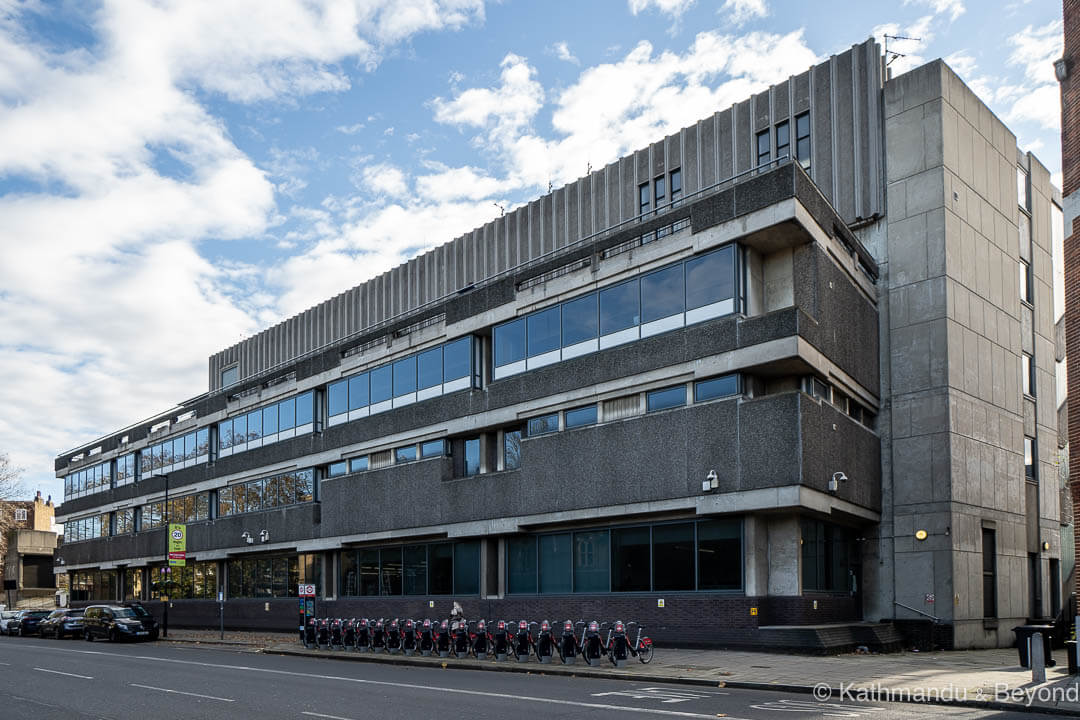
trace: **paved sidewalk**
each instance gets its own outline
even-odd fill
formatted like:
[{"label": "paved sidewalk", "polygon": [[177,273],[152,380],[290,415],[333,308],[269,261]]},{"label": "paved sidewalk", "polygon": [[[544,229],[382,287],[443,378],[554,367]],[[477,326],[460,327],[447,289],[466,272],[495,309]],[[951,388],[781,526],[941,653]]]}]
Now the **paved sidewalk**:
[{"label": "paved sidewalk", "polygon": [[170,630],[170,641],[206,644],[221,644],[250,651],[335,658],[349,661],[431,665],[448,669],[467,668],[482,670],[559,674],[650,682],[674,682],[701,685],[773,689],[810,693],[823,700],[827,691],[836,700],[951,702],[987,708],[1023,709],[1080,716],[1080,688],[1077,677],[1067,676],[1064,650],[1054,651],[1059,667],[1047,668],[1047,684],[1032,684],[1030,671],[1019,666],[1015,649],[980,650],[924,653],[911,652],[871,655],[808,656],[729,650],[695,650],[658,647],[649,666],[633,660],[620,670],[605,664],[592,669],[580,660],[574,666],[540,665],[533,657],[529,663],[465,660],[304,649],[294,633],[226,632],[224,642],[216,631]]}]

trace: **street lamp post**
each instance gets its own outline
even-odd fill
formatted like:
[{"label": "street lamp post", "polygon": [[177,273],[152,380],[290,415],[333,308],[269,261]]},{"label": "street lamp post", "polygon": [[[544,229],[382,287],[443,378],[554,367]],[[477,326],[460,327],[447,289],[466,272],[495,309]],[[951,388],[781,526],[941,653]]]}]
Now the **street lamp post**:
[{"label": "street lamp post", "polygon": [[[152,476],[163,478],[165,483],[164,510],[163,509],[165,536],[165,548],[166,546],[164,572],[169,573],[170,578],[162,584],[167,588],[169,584],[168,580],[171,580],[171,574],[169,562],[169,477],[168,473],[163,473]],[[168,637],[168,615],[169,601],[166,589],[164,596],[162,630],[162,637]]]}]

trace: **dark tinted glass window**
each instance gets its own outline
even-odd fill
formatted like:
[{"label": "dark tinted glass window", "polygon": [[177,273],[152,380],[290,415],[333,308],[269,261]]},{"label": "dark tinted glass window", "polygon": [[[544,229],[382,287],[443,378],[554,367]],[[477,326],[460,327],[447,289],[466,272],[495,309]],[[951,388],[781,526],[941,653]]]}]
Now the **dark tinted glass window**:
[{"label": "dark tinted glass window", "polygon": [[600,323],[600,335],[607,335],[639,324],[639,281],[635,279],[600,291],[599,296]]},{"label": "dark tinted glass window", "polygon": [[380,595],[402,595],[402,548],[396,548],[385,548],[380,551],[381,575]]},{"label": "dark tinted glass window", "polygon": [[641,278],[642,322],[648,322],[682,313],[684,308],[684,288],[683,277],[684,271],[682,263],[646,275]]},{"label": "dark tinted glass window", "polygon": [[560,345],[560,310],[559,305],[527,316],[527,338],[528,356],[532,357],[558,349]]},{"label": "dark tinted glass window", "polygon": [[539,589],[541,593],[568,593],[572,591],[571,568],[573,560],[572,543],[572,535],[567,533],[552,535],[547,535],[539,537]]},{"label": "dark tinted glass window", "polygon": [[295,428],[295,415],[296,401],[294,397],[278,403],[279,413],[279,430],[289,430]]},{"label": "dark tinted glass window", "polygon": [[639,213],[642,214],[646,213],[650,207],[650,189],[648,183],[644,183],[639,186]]},{"label": "dark tinted glass window", "polygon": [[732,396],[738,393],[738,375],[728,375],[706,380],[699,381],[695,383],[695,402],[702,402],[717,398]]},{"label": "dark tinted glass window", "polygon": [[471,370],[471,338],[465,337],[443,346],[444,366],[444,383],[470,376]]},{"label": "dark tinted glass window", "polygon": [[687,309],[694,309],[734,297],[734,248],[730,246],[686,261],[686,305]]},{"label": "dark tinted glass window", "polygon": [[548,415],[529,419],[527,425],[527,431],[529,437],[550,433],[558,431],[558,413]]},{"label": "dark tinted glass window", "polygon": [[567,302],[562,307],[562,343],[565,347],[596,338],[598,333],[598,313],[597,296],[594,292],[590,294]]},{"label": "dark tinted glass window", "polygon": [[520,430],[509,430],[505,432],[504,441],[504,468],[507,470],[514,470],[520,468],[521,438],[522,435]]},{"label": "dark tinted glass window", "polygon": [[480,438],[470,438],[463,441],[464,455],[464,476],[470,476],[478,475],[480,472]]},{"label": "dark tinted glass window", "polygon": [[770,161],[770,135],[768,130],[757,133],[756,137],[757,159],[757,164],[762,165]]},{"label": "dark tinted glass window", "polygon": [[418,389],[424,389],[434,387],[442,383],[443,367],[443,351],[442,346],[420,354],[418,358]]},{"label": "dark tinted glass window", "polygon": [[777,158],[781,159],[790,155],[790,129],[787,122],[783,122],[776,125],[777,145]]},{"label": "dark tinted glass window", "polygon": [[421,458],[427,458],[438,457],[445,454],[445,441],[440,439],[441,440],[429,441],[421,444]]},{"label": "dark tinted glass window", "polygon": [[221,384],[223,388],[228,387],[238,382],[238,365],[224,370],[221,374]]},{"label": "dark tinted glass window", "polygon": [[658,591],[693,590],[695,582],[694,573],[694,527],[692,523],[671,525],[658,525],[653,527],[654,590]]},{"label": "dark tinted glass window", "polygon": [[427,593],[427,547],[423,545],[404,546],[404,594],[409,595],[422,595]]},{"label": "dark tinted glass window", "polygon": [[698,590],[736,590],[742,588],[742,573],[741,520],[711,520],[698,522]]},{"label": "dark tinted glass window", "polygon": [[479,595],[479,571],[480,545],[479,541],[466,541],[455,543],[454,548],[454,592],[458,595]]},{"label": "dark tinted glass window", "polygon": [[802,166],[809,169],[811,162],[811,147],[809,113],[805,113],[796,117],[796,156]]},{"label": "dark tinted glass window", "polygon": [[662,176],[654,180],[655,200],[658,208],[663,205],[666,199],[666,185],[665,178]]},{"label": "dark tinted glass window", "polygon": [[580,427],[597,423],[597,405],[590,405],[588,406],[565,411],[565,427],[569,428]]},{"label": "dark tinted glass window", "polygon": [[671,197],[673,205],[681,198],[682,194],[681,169],[677,169],[670,172]]},{"label": "dark tinted glass window", "polygon": [[276,404],[265,407],[262,412],[263,424],[263,431],[265,435],[274,434],[278,432],[278,407]]},{"label": "dark tinted glass window", "polygon": [[416,357],[412,356],[398,361],[393,364],[393,374],[394,396],[397,397],[409,394],[416,391]]},{"label": "dark tinted glass window", "polygon": [[448,595],[453,593],[453,546],[450,542],[429,546],[429,594],[444,594]]},{"label": "dark tinted glass window", "polygon": [[296,424],[298,427],[312,423],[313,418],[314,400],[314,396],[312,392],[307,392],[297,397],[296,402]]},{"label": "dark tinted glass window", "polygon": [[367,406],[369,401],[369,378],[368,373],[362,373],[348,379],[348,389],[349,409],[352,410],[362,408]]},{"label": "dark tinted glass window", "polygon": [[606,592],[610,591],[609,566],[609,538],[607,530],[574,533],[574,592]]},{"label": "dark tinted glass window", "polygon": [[249,439],[256,439],[261,438],[263,434],[262,429],[262,413],[257,410],[247,415],[247,427]]},{"label": "dark tinted glass window", "polygon": [[390,400],[392,396],[392,368],[389,364],[375,369],[370,372],[370,402],[373,404]]},{"label": "dark tinted glass window", "polygon": [[358,550],[360,573],[360,594],[368,596],[379,595],[379,550],[376,549]]},{"label": "dark tinted glass window", "polygon": [[686,404],[686,390],[685,386],[677,386],[673,387],[654,391],[647,394],[647,412],[653,412],[666,409],[683,406]]},{"label": "dark tinted glass window", "polygon": [[507,584],[509,593],[535,593],[537,589],[537,545],[535,537],[508,538],[507,545]]},{"label": "dark tinted glass window", "polygon": [[646,591],[650,590],[650,527],[640,528],[620,528],[612,530],[611,535],[613,563],[612,568],[612,590],[616,592]]},{"label": "dark tinted glass window", "polygon": [[525,359],[525,331],[526,325],[525,317],[494,328],[494,354],[496,367],[519,361]]}]

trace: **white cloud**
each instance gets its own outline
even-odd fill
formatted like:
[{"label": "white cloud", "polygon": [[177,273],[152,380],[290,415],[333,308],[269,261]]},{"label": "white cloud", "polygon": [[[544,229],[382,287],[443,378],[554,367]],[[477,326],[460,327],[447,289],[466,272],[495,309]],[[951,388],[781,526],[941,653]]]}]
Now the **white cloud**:
[{"label": "white cloud", "polygon": [[729,20],[737,25],[740,25],[751,20],[766,17],[769,13],[765,0],[726,0],[720,10],[721,13],[727,13]]},{"label": "white cloud", "polygon": [[484,127],[492,123],[500,132],[511,132],[527,124],[541,107],[544,99],[543,87],[535,80],[535,71],[524,58],[511,53],[501,61],[501,86],[494,88],[473,88],[460,93],[452,101],[437,97],[432,101],[436,121],[448,124]]},{"label": "white cloud", "polygon": [[361,132],[365,127],[365,123],[356,123],[351,125],[340,125],[335,128],[336,131],[347,135],[351,135]]},{"label": "white cloud", "polygon": [[954,21],[966,11],[963,0],[904,0],[904,5],[919,5],[928,7],[932,10],[934,15],[948,15],[950,21]]},{"label": "white cloud", "polygon": [[1056,20],[1039,27],[1028,26],[1008,39],[1013,49],[1008,59],[1008,64],[1023,71],[1023,88],[1005,114],[1006,121],[1010,123],[1032,123],[1046,130],[1060,131],[1060,91],[1053,71],[1053,61],[1062,55],[1062,21]]},{"label": "white cloud", "polygon": [[380,163],[364,167],[360,175],[359,189],[364,193],[372,192],[378,195],[385,195],[393,197],[405,196],[408,192],[407,178],[402,170],[388,163]]},{"label": "white cloud", "polygon": [[695,0],[628,0],[629,8],[632,14],[636,15],[644,11],[654,7],[658,11],[665,14],[671,15],[677,18],[681,15],[694,4]]},{"label": "white cloud", "polygon": [[580,60],[575,56],[571,52],[568,45],[565,41],[560,41],[555,43],[551,46],[550,51],[557,59],[564,61],[569,62],[575,65],[580,65]]},{"label": "white cloud", "polygon": [[[62,5],[4,3],[0,15],[0,176],[19,190],[0,197],[0,367],[8,381],[0,389],[0,442],[18,464],[32,469],[31,483],[56,488],[49,470],[56,452],[160,411],[206,387],[205,357],[280,317],[281,303],[267,291],[261,269],[202,255],[205,238],[259,240],[289,248],[305,241],[292,232],[278,239],[266,235],[283,220],[275,199],[298,192],[317,158],[290,150],[272,154],[262,169],[236,145],[224,121],[208,111],[207,99],[289,105],[314,92],[338,92],[351,86],[343,64],[371,69],[392,46],[419,32],[458,28],[484,19],[481,0],[328,0],[323,3],[243,0],[227,3],[198,0],[170,3],[107,0],[84,16],[89,49],[57,48],[28,32],[33,15],[68,12]],[[318,239],[339,230],[339,222],[313,216],[309,233]],[[391,172],[378,178],[377,189],[388,195],[399,192],[406,179]],[[321,296],[327,291],[308,280]]]}]

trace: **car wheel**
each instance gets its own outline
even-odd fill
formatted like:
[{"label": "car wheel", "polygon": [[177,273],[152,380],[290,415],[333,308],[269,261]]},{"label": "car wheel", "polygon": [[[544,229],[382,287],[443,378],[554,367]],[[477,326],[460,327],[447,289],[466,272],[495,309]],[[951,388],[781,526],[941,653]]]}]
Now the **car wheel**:
[{"label": "car wheel", "polygon": [[55,636],[57,640],[61,640],[65,637],[64,636],[62,631],[58,629]]},{"label": "car wheel", "polygon": [[93,642],[93,638],[94,639],[92,634],[88,629],[84,629],[84,640],[88,642]]},{"label": "car wheel", "polygon": [[109,632],[109,641],[114,643],[119,641],[118,631],[114,629]]}]

